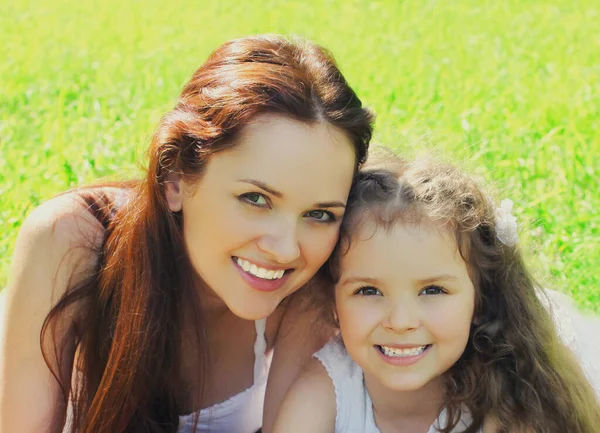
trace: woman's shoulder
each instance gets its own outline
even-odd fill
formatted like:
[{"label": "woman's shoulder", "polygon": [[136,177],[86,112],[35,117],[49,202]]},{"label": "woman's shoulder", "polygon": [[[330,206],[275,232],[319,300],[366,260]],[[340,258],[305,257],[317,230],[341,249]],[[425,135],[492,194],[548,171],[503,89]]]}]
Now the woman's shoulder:
[{"label": "woman's shoulder", "polygon": [[72,190],[51,198],[33,210],[26,218],[20,230],[19,237],[27,239],[32,238],[39,240],[44,239],[57,248],[64,247],[90,247],[94,250],[101,245],[105,232],[105,228],[98,214],[98,209],[120,207],[129,197],[129,189],[110,186],[101,186]]},{"label": "woman's shoulder", "polygon": [[[11,397],[5,399],[1,409],[4,425],[19,425],[29,431],[33,425],[62,414],[63,409],[56,404],[62,396],[48,368],[70,374],[75,351],[75,342],[71,339],[59,341],[65,345],[60,360],[55,357],[54,343],[58,333],[68,337],[78,304],[74,303],[52,323],[51,328],[46,328],[48,314],[67,291],[92,273],[97,261],[96,248],[101,241],[104,229],[87,209],[86,202],[76,192],[69,192],[47,201],[30,213],[22,225],[18,235],[12,259],[9,281],[5,294],[5,310],[2,318],[3,324],[0,359],[1,369],[0,376],[4,373],[2,395]],[[31,395],[37,396],[35,414],[31,416]],[[50,338],[44,338],[40,346],[40,336],[43,329],[50,329]]]},{"label": "woman's shoulder", "polygon": [[26,246],[31,242],[37,243],[42,242],[47,248],[47,253],[58,253],[80,247],[97,247],[101,241],[104,231],[102,224],[89,210],[89,206],[79,191],[71,191],[55,197],[41,204],[28,215],[20,229],[17,242]]},{"label": "woman's shoulder", "polygon": [[[53,299],[58,299],[67,286],[71,286],[88,277],[97,265],[97,252],[104,240],[105,228],[100,221],[90,210],[89,200],[85,199],[87,191],[74,190],[55,197],[41,204],[28,215],[20,228],[12,260],[10,289],[26,290],[41,291],[38,295],[42,295],[47,291],[52,291]],[[107,190],[107,194],[116,194],[114,190]]]}]

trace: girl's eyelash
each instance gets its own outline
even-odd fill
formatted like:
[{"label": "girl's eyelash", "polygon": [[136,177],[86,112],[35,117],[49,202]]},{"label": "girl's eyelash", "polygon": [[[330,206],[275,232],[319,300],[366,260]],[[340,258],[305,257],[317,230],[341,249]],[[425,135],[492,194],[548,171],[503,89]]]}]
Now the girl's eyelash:
[{"label": "girl's eyelash", "polygon": [[367,296],[374,296],[381,295],[381,294],[380,290],[375,287],[371,286],[364,286],[354,291],[354,295]]},{"label": "girl's eyelash", "polygon": [[[448,293],[446,289],[441,286],[437,285],[430,285],[428,286],[423,288],[420,293],[427,295],[433,295],[446,294]],[[431,293],[431,292],[435,292],[436,293]]]}]

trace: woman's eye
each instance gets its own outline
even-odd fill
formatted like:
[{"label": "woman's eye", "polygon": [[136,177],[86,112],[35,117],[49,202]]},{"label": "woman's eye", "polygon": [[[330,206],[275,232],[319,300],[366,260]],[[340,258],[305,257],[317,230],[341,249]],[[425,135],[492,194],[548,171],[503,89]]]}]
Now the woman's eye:
[{"label": "woman's eye", "polygon": [[432,285],[434,286],[429,286],[422,289],[420,293],[420,294],[427,295],[437,295],[447,293],[445,289],[439,286]]},{"label": "woman's eye", "polygon": [[248,192],[250,193],[245,193],[241,195],[240,194],[240,199],[243,201],[255,206],[261,207],[265,207],[268,206],[268,202],[265,196],[262,194],[254,192]]},{"label": "woman's eye", "polygon": [[336,221],[336,218],[334,214],[328,211],[322,210],[314,210],[307,212],[307,216],[312,219],[319,222],[331,222]]},{"label": "woman's eye", "polygon": [[382,294],[378,288],[370,286],[366,286],[360,288],[354,292],[354,294],[364,296],[378,296],[382,295]]}]

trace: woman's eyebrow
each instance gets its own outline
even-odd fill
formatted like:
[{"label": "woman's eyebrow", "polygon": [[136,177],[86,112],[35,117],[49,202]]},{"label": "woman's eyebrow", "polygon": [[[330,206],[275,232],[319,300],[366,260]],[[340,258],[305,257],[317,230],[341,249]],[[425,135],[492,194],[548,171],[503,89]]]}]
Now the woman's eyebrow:
[{"label": "woman's eyebrow", "polygon": [[323,208],[336,208],[334,207],[344,208],[346,207],[345,203],[344,203],[340,201],[334,201],[330,202],[327,202],[315,203],[314,207]]},{"label": "woman's eyebrow", "polygon": [[238,179],[238,181],[251,184],[254,185],[271,194],[278,198],[282,198],[283,197],[283,193],[271,187],[265,183],[261,181],[253,179]]},{"label": "woman's eyebrow", "polygon": [[[254,179],[239,179],[237,181],[251,184],[269,193],[278,198],[282,198],[284,194],[262,181]],[[314,203],[314,207],[319,208],[345,208],[346,204],[341,201],[331,201],[327,202]]]}]

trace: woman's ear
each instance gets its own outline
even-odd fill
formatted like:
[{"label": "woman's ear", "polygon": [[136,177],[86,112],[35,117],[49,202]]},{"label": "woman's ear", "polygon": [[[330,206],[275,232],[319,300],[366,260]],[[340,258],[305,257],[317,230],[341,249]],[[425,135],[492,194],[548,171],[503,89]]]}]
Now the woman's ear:
[{"label": "woman's ear", "polygon": [[182,197],[181,184],[181,174],[172,173],[167,176],[164,184],[166,200],[168,205],[171,212],[177,212],[181,211],[182,207]]}]

